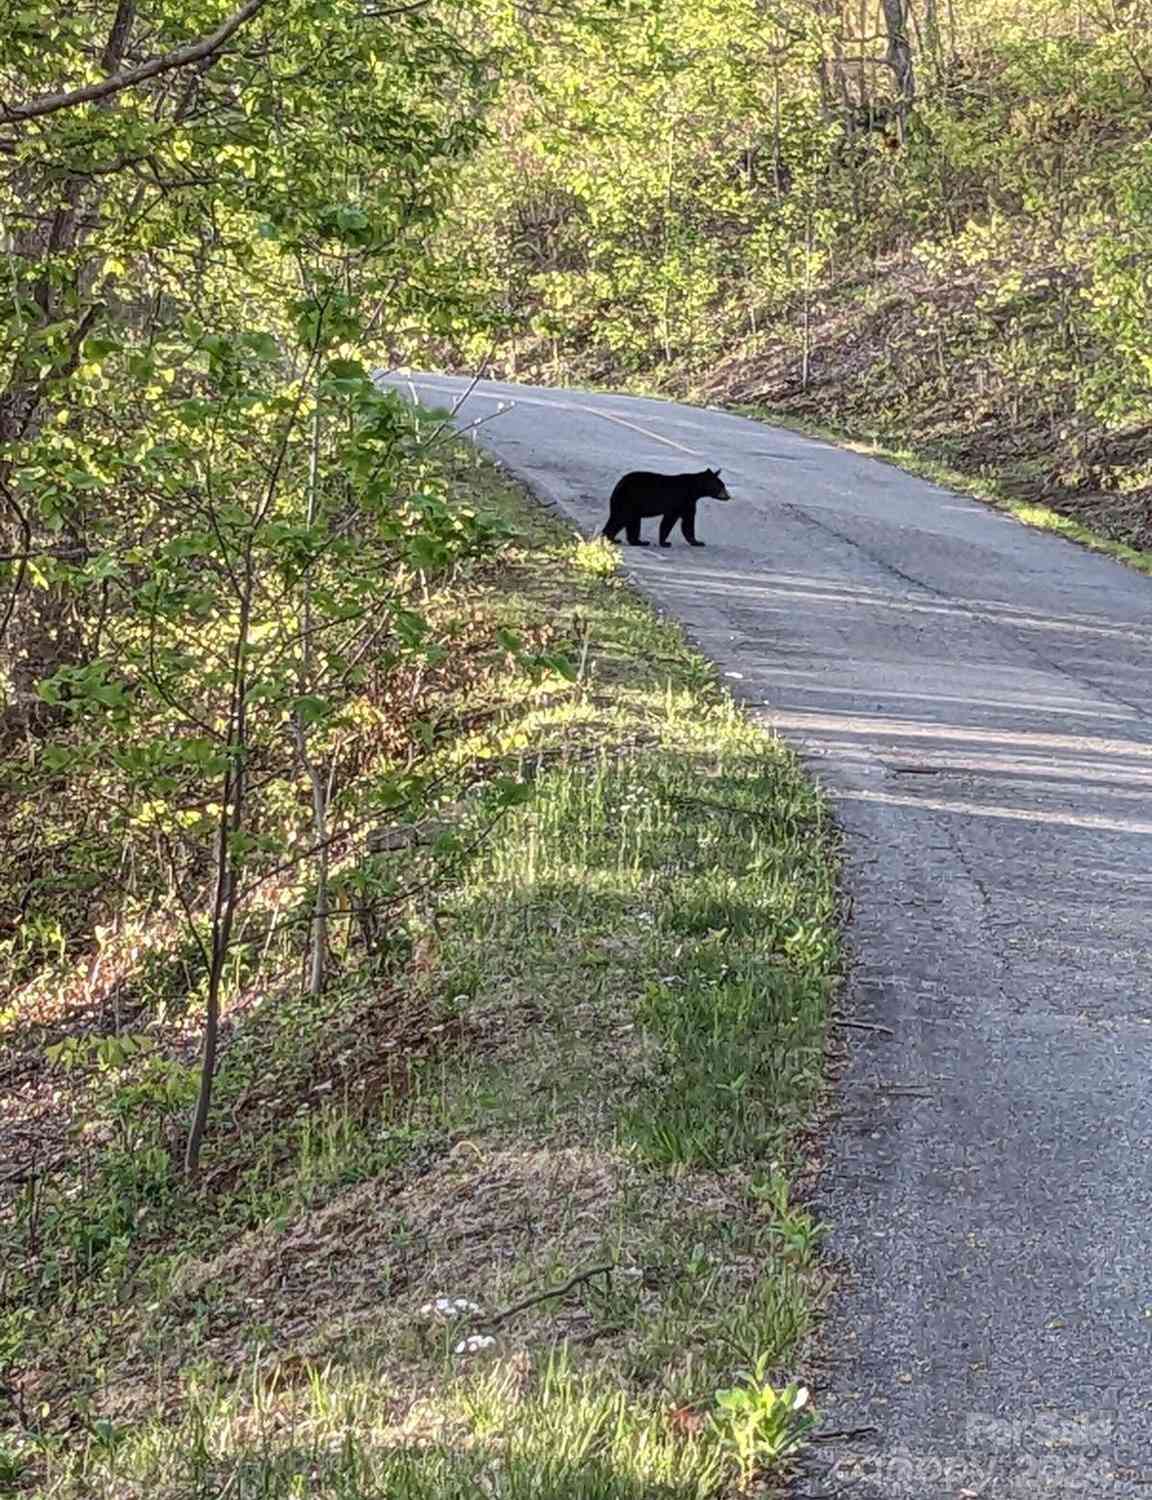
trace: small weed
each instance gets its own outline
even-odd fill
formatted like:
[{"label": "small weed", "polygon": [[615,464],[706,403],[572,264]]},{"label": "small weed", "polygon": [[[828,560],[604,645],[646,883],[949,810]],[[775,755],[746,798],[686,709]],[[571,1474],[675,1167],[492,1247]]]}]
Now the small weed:
[{"label": "small weed", "polygon": [[827,1226],[817,1223],[807,1211],[792,1204],[790,1184],[782,1173],[771,1172],[765,1180],[755,1181],[750,1185],[750,1193],[763,1204],[771,1216],[769,1232],[786,1254],[806,1265],[813,1259],[817,1246],[827,1232]]},{"label": "small weed", "polygon": [[573,564],[577,570],[600,579],[612,578],[620,571],[620,550],[601,536],[590,539],[577,541],[572,549],[571,556]]},{"label": "small weed", "polygon": [[28,1467],[29,1461],[25,1453],[17,1447],[11,1445],[10,1439],[0,1443],[0,1492],[16,1485]]},{"label": "small weed", "polygon": [[746,1484],[759,1472],[779,1463],[798,1448],[813,1425],[813,1418],[804,1411],[808,1401],[808,1389],[791,1383],[778,1390],[767,1381],[768,1360],[762,1357],[751,1371],[741,1371],[738,1385],[716,1392],[716,1411],[712,1418],[713,1428],[722,1444],[735,1458],[742,1483]]}]

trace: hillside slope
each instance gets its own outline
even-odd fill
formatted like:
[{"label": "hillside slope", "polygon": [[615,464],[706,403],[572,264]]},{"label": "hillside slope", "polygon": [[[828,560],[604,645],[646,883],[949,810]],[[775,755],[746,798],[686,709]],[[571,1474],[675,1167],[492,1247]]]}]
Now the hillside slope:
[{"label": "hillside slope", "polygon": [[[806,1422],[786,1384],[828,1282],[811,1213],[791,1195],[808,1170],[806,1133],[821,1092],[826,1027],[837,969],[834,839],[821,802],[790,751],[737,714],[705,663],[627,587],[606,544],[581,542],[514,487],[458,449],[451,493],[512,529],[497,553],[430,578],[425,606],[457,645],[424,673],[421,721],[437,727],[434,817],[384,808],[369,855],[388,895],[338,931],[324,995],[302,992],[300,908],[284,886],[248,919],[225,1001],[216,1097],[199,1184],[179,1173],[188,1102],[179,1086],[198,1017],[184,995],[198,958],[151,868],[140,885],[102,887],[102,921],[65,932],[28,921],[0,955],[10,966],[0,1042],[0,1492],[63,1500],[191,1500],[191,1496],[435,1500],[492,1492],[516,1500],[691,1500],[731,1494],[750,1471],[779,1474]],[[770,1421],[759,1436],[716,1404],[735,1381]],[[352,894],[365,865],[343,847],[333,873]],[[394,680],[397,723],[411,721]]]},{"label": "hillside slope", "polygon": [[1152,368],[1146,331],[1152,307],[1152,17],[1147,0],[1094,6],[1074,0],[962,0],[941,16],[932,0],[895,0],[871,16],[866,6],[791,0],[766,16],[734,0],[674,1],[608,40],[594,33],[541,58],[531,81],[507,91],[495,139],[470,169],[444,244],[507,314],[495,337],[417,340],[404,353],[462,370],[485,360],[495,377],[610,385],[756,406],[919,455],[1075,518],[1120,543],[1152,544]]},{"label": "hillside slope", "polygon": [[[1084,410],[1069,346],[1075,338],[1067,320],[1068,303],[1087,290],[1088,278],[1039,257],[1029,269],[1012,268],[1017,287],[998,300],[988,278],[959,270],[950,275],[914,254],[881,264],[872,283],[830,286],[811,324],[813,353],[807,383],[787,342],[748,339],[693,386],[692,394],[714,401],[746,405],[896,451],[908,459],[983,481],[987,493],[1045,507],[1127,547],[1152,550],[1152,423],[1136,413],[1114,426]],[[1079,355],[1085,365],[1106,352],[1095,348]],[[1020,364],[1011,358],[1014,336]]]}]

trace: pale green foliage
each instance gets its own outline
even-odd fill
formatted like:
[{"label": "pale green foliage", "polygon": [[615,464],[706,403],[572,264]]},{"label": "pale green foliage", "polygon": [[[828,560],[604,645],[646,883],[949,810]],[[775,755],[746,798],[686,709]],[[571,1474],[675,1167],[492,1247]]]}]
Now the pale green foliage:
[{"label": "pale green foliage", "polygon": [[[182,45],[210,37],[227,12],[165,0],[145,8],[94,1],[75,8],[29,4],[0,20],[0,59],[7,113],[0,194],[7,255],[0,319],[0,666],[0,737],[27,735],[27,753],[0,783],[6,823],[36,823],[58,778],[66,774],[72,795],[54,798],[49,832],[75,854],[78,828],[86,825],[82,900],[69,902],[66,945],[84,942],[86,925],[109,907],[105,884],[113,849],[143,876],[133,893],[147,907],[159,885],[184,914],[198,954],[189,995],[206,1005],[202,1103],[187,1153],[194,1171],[210,1088],[220,1004],[234,977],[230,949],[244,901],[268,879],[294,869],[296,899],[312,904],[310,989],[324,988],[333,858],[351,859],[362,823],[380,808],[421,805],[418,757],[373,757],[374,776],[341,775],[373,742],[398,733],[385,707],[392,674],[434,669],[446,651],[418,607],[429,582],[500,541],[500,532],[474,512],[450,508],[435,442],[368,374],[390,328],[407,317],[445,328],[468,312],[425,248],[460,161],[478,142],[492,74],[431,9],[369,10],[351,0],[300,0],[238,12],[228,46],[190,67],[167,67]],[[36,869],[34,848],[16,845],[9,885],[27,888],[10,977],[34,977],[43,946],[25,941],[62,875]],[[111,92],[93,102],[83,92],[107,78]]]},{"label": "pale green foliage", "polygon": [[742,1481],[747,1482],[758,1470],[778,1463],[799,1446],[814,1424],[807,1410],[808,1390],[793,1383],[777,1389],[767,1381],[769,1362],[761,1358],[751,1370],[741,1372],[738,1385],[716,1392],[716,1411],[712,1418],[713,1427],[723,1443],[734,1455]]},{"label": "pale green foliage", "polygon": [[1084,294],[1090,310],[1090,326],[1110,352],[1108,362],[1087,372],[1089,387],[1102,414],[1115,421],[1148,419],[1152,389],[1152,342],[1148,339],[1152,318],[1152,290],[1147,271],[1152,245],[1152,150],[1147,140],[1133,143],[1117,168],[1112,182],[1116,203],[1123,219],[1124,234],[1110,233],[1107,223],[1095,239],[1091,284]]},{"label": "pale green foliage", "polygon": [[[907,9],[917,88],[899,140],[895,83],[875,8],[786,0],[766,10],[735,0],[669,0],[616,35],[578,34],[563,48],[534,55],[531,79],[509,84],[494,115],[497,133],[468,166],[444,242],[457,247],[485,292],[505,305],[512,339],[498,353],[509,373],[724,390],[716,364],[771,361],[777,389],[803,404],[828,360],[820,337],[852,327],[846,373],[867,371],[874,394],[855,403],[889,433],[912,434],[941,403],[1021,432],[1019,446],[1030,454],[1047,440],[1073,483],[1096,484],[1083,434],[1148,421],[1147,277],[1152,10],[1146,0],[1114,9],[1073,0],[959,0],[947,7],[911,0]],[[432,340],[435,354],[468,362],[489,349],[485,340]],[[890,328],[885,310],[906,301],[907,328]]]},{"label": "pale green foliage", "polygon": [[538,336],[569,348],[592,343],[611,357],[613,368],[627,371],[698,348],[709,312],[726,287],[736,262],[769,285],[788,278],[805,226],[825,214],[812,193],[831,140],[810,92],[784,100],[779,127],[779,155],[798,188],[792,195],[765,191],[764,178],[772,174],[772,105],[781,68],[810,71],[819,53],[814,15],[802,13],[782,24],[737,0],[712,0],[704,6],[673,0],[611,33],[587,32],[537,58],[530,78],[509,87],[500,111],[500,138],[466,174],[452,235],[490,268],[491,284],[507,294],[511,311]]},{"label": "pale green foliage", "polygon": [[572,556],[574,565],[582,571],[598,577],[610,577],[619,571],[620,561],[619,549],[599,536],[589,540],[580,540],[573,547]]}]

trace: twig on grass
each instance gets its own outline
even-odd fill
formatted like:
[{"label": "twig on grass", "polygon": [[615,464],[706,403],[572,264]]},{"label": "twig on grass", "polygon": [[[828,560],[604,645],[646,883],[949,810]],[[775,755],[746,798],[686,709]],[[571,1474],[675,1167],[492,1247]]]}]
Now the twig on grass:
[{"label": "twig on grass", "polygon": [[497,1326],[516,1314],[546,1300],[563,1296],[577,1286],[588,1281],[597,1276],[605,1276],[606,1286],[615,1267],[611,1264],[591,1268],[575,1275],[558,1287],[534,1294],[484,1319],[478,1320],[478,1326],[489,1327]]},{"label": "twig on grass", "polygon": [[842,1439],[850,1440],[876,1433],[878,1429],[876,1426],[862,1426],[851,1428],[833,1430],[809,1435],[808,1441],[814,1443],[827,1442]]},{"label": "twig on grass", "polygon": [[621,1324],[607,1325],[573,1337],[567,1341],[572,1345],[585,1346],[605,1338],[617,1335],[625,1331],[625,1326]]}]

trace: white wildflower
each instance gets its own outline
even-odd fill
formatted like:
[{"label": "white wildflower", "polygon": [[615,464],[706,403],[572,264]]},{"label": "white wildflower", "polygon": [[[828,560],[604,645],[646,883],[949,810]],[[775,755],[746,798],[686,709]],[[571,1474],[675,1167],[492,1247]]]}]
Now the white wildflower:
[{"label": "white wildflower", "polygon": [[478,1352],[494,1346],[496,1342],[496,1337],[489,1335],[471,1335],[458,1343],[455,1347],[454,1353],[459,1354]]},{"label": "white wildflower", "polygon": [[440,1297],[423,1305],[420,1310],[422,1317],[435,1315],[448,1318],[460,1317],[481,1313],[481,1308],[477,1304],[465,1298]]}]

